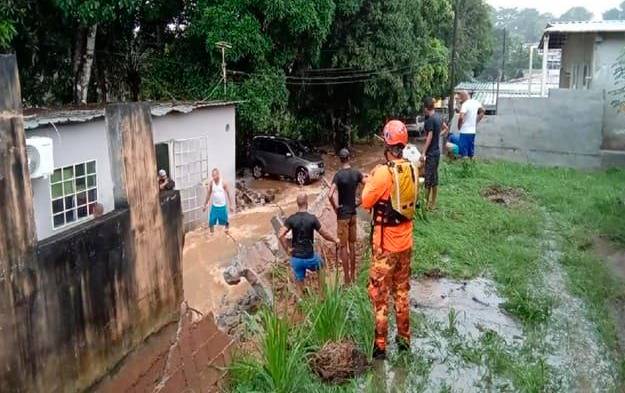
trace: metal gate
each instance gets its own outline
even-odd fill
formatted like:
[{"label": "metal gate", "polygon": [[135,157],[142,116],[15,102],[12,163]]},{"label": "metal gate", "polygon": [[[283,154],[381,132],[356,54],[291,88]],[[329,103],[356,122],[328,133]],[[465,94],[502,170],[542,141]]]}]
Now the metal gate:
[{"label": "metal gate", "polygon": [[195,138],[178,140],[171,141],[173,150],[171,166],[173,169],[172,177],[176,183],[176,188],[180,191],[184,228],[185,232],[193,229],[200,225],[205,219],[205,214],[201,211],[206,197],[206,182],[209,178],[207,146],[208,136],[203,136]]}]

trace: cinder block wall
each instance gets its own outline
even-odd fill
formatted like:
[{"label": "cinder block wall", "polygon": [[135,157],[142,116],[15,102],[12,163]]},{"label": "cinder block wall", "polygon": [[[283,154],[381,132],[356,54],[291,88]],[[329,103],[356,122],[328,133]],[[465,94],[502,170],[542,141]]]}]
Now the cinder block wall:
[{"label": "cinder block wall", "polygon": [[601,153],[604,100],[602,91],[556,89],[551,91],[548,98],[500,98],[497,115],[489,116],[479,124],[476,139],[476,154],[482,157],[501,159],[547,166],[558,166],[578,168],[601,168]]}]

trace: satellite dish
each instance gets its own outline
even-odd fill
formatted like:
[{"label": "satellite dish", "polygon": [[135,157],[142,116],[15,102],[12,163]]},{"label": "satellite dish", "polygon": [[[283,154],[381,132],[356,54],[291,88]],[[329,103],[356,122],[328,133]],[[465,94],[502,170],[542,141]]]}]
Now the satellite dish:
[{"label": "satellite dish", "polygon": [[34,174],[32,173],[36,173],[40,165],[41,158],[38,150],[35,146],[31,145],[27,145],[26,150],[27,150],[27,154],[29,173]]}]

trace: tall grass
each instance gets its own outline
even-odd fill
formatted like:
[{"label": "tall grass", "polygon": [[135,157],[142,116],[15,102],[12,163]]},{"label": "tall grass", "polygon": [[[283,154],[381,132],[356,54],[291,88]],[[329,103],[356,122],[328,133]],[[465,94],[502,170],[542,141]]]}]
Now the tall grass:
[{"label": "tall grass", "polygon": [[290,327],[286,320],[280,317],[270,310],[266,309],[261,311],[264,334],[261,343],[261,352],[260,359],[244,355],[234,361],[230,368],[231,379],[234,383],[234,390],[239,392],[250,391],[256,391],[284,393],[298,392],[305,383],[308,377],[308,372],[305,360],[305,354],[302,341],[296,339],[297,335],[290,336]]},{"label": "tall grass", "polygon": [[323,291],[322,297],[314,294],[307,297],[303,303],[303,311],[307,313],[308,337],[308,343],[314,347],[320,347],[330,341],[341,341],[345,336],[346,327],[350,304],[347,300],[342,290],[338,278],[332,283],[328,279],[322,289]]}]

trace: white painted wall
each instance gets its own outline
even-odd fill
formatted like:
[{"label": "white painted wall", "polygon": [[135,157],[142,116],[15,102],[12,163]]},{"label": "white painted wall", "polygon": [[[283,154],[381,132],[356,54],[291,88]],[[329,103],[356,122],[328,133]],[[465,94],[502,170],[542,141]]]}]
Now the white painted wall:
[{"label": "white painted wall", "polygon": [[617,63],[619,55],[625,50],[625,33],[614,33],[610,34],[603,34],[595,46],[595,76],[592,88],[604,90],[606,99],[603,117],[603,134],[604,138],[602,148],[610,150],[625,150],[625,113],[619,111],[611,104],[612,98],[610,91],[615,89],[615,79],[613,66]]},{"label": "white painted wall", "polygon": [[[26,131],[26,137],[43,136],[52,138],[53,142],[54,168],[56,168],[96,159],[96,164],[98,197],[98,201],[103,204],[104,213],[114,210],[114,203],[112,181],[108,151],[108,142],[105,130],[104,120],[96,120],[90,122],[57,126],[58,134],[51,125]],[[50,182],[47,178],[37,178],[32,180],[34,213],[38,239],[42,240],[66,229],[70,226],[53,229]]]},{"label": "white painted wall", "polygon": [[176,139],[187,139],[202,136],[209,136],[211,142],[208,146],[209,170],[217,166],[226,181],[234,186],[236,173],[235,150],[236,127],[235,122],[235,105],[200,108],[186,114],[172,112],[165,116],[152,118],[153,127],[154,143],[161,143]]},{"label": "white painted wall", "polygon": [[[208,146],[209,168],[218,167],[226,180],[234,186],[236,173],[235,162],[235,139],[236,135],[235,116],[235,105],[200,108],[188,113],[171,112],[165,116],[152,116],[154,144],[177,139],[186,139],[201,136],[209,136],[211,142]],[[53,142],[55,168],[95,159],[97,164],[98,201],[103,204],[105,214],[114,209],[113,184],[108,153],[108,143],[104,118],[88,122],[65,125],[57,125],[58,133],[50,125],[26,131],[26,137],[43,136],[52,138]],[[50,185],[49,179],[32,179],[34,212],[38,239],[41,240],[63,231],[67,226],[53,230]]]}]

